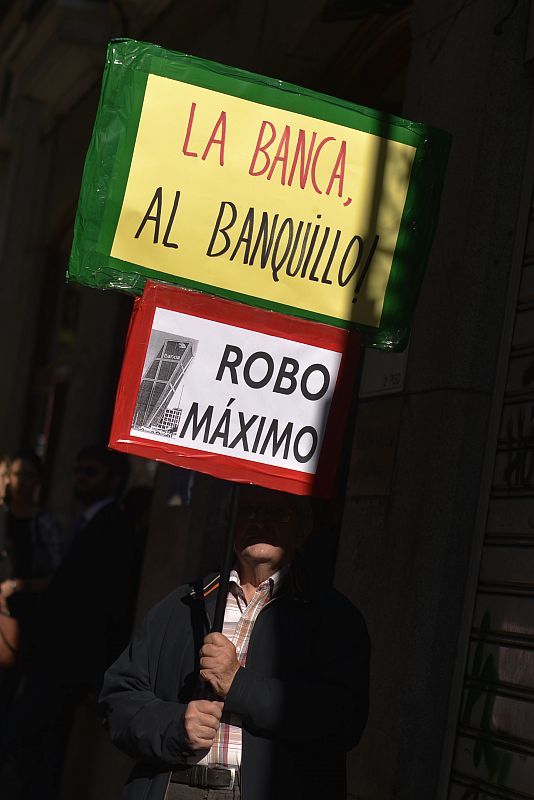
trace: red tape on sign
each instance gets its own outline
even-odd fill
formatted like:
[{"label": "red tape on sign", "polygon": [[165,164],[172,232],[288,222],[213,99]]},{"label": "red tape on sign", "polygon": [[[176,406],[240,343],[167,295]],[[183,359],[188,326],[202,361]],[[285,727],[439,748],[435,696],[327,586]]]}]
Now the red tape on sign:
[{"label": "red tape on sign", "polygon": [[258,485],[298,494],[328,497],[332,492],[352,389],[362,351],[360,334],[149,281],[141,299],[135,302],[116,402],[110,442],[112,448],[230,480]]}]

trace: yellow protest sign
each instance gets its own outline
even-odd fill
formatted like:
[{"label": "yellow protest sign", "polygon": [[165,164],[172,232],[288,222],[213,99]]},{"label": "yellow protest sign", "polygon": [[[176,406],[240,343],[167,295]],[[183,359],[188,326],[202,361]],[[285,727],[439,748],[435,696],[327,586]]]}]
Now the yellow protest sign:
[{"label": "yellow protest sign", "polygon": [[[177,276],[181,276],[251,296],[378,328],[416,148],[371,134],[154,75],[149,75],[125,196],[111,252],[113,257]],[[364,270],[368,261],[367,277],[357,292],[357,274]],[[377,170],[381,174],[380,203],[375,204]]]},{"label": "yellow protest sign", "polygon": [[[406,333],[406,317],[412,311],[431,236],[435,190],[428,176],[428,162],[436,163],[442,172],[444,158],[443,138],[433,152],[428,128],[268,79],[131,42],[116,42],[109,61],[109,75],[88,160],[91,188],[107,179],[96,211],[82,191],[71,269],[73,278],[96,285],[140,289],[145,275],[336,325],[374,331],[377,344],[395,348]],[[131,127],[117,133],[114,150],[110,147],[111,134],[125,115],[118,110],[113,118],[111,102],[131,104]],[[120,92],[129,68],[132,82],[125,99]],[[86,216],[97,231],[91,253]],[[418,193],[425,180],[430,189],[424,198]],[[106,146],[114,163],[105,168]],[[140,58],[123,58],[128,48]]]}]

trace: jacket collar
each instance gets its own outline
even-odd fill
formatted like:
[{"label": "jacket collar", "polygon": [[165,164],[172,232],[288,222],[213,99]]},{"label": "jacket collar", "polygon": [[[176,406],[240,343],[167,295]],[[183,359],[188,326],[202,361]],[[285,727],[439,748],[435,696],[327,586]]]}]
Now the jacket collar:
[{"label": "jacket collar", "polygon": [[[278,593],[281,596],[290,596],[303,601],[307,601],[311,599],[311,580],[302,559],[297,555],[290,566],[288,572]],[[190,593],[190,597],[198,601],[204,601],[208,600],[208,604],[215,601],[220,583],[220,573],[215,573],[210,575],[194,584]]]}]

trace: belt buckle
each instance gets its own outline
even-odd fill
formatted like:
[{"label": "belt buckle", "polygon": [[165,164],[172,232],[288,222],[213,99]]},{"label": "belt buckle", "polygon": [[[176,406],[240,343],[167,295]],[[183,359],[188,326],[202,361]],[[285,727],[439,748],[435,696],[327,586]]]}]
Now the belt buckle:
[{"label": "belt buckle", "polygon": [[219,766],[212,768],[218,770],[223,770],[230,773],[230,781],[228,786],[222,787],[218,788],[223,788],[229,790],[233,790],[236,780],[236,769],[231,767],[226,767]]}]

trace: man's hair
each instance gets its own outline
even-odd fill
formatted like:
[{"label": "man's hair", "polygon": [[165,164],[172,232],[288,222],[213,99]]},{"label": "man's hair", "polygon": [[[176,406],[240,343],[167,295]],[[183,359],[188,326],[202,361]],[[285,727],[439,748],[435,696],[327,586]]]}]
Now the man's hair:
[{"label": "man's hair", "polygon": [[43,461],[33,449],[28,448],[26,449],[22,449],[16,452],[16,453],[11,460],[12,465],[14,461],[19,460],[24,461],[30,463],[34,468],[38,475],[41,475],[43,471]]},{"label": "man's hair", "polygon": [[110,475],[119,479],[116,495],[120,495],[126,486],[130,472],[129,458],[127,454],[109,449],[103,445],[86,445],[77,453],[77,462],[83,459],[94,460],[106,467]]},{"label": "man's hair", "polygon": [[313,530],[314,522],[314,510],[310,498],[307,496],[298,495],[291,493],[251,484],[244,484],[245,492],[247,487],[253,490],[257,489],[262,492],[266,492],[272,495],[282,498],[287,505],[297,516],[301,527],[309,531]]},{"label": "man's hair", "polygon": [[0,464],[5,464],[8,469],[10,468],[11,464],[11,460],[9,456],[7,454],[0,452]]}]

